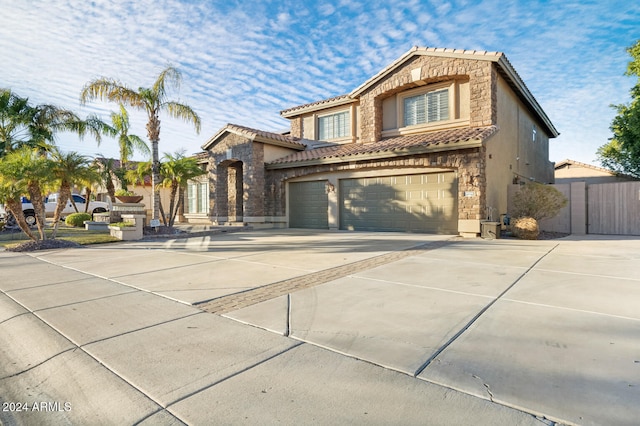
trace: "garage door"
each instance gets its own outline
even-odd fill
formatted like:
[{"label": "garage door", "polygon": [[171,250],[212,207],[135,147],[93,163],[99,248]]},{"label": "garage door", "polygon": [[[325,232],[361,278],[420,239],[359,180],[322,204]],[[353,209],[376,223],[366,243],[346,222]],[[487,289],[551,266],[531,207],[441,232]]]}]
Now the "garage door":
[{"label": "garage door", "polygon": [[294,228],[328,229],[328,199],[325,187],[326,181],[314,181],[312,182],[298,182],[289,184],[289,227]]},{"label": "garage door", "polygon": [[348,230],[418,232],[443,233],[457,233],[457,180],[455,172],[425,174],[340,180],[340,228]]}]

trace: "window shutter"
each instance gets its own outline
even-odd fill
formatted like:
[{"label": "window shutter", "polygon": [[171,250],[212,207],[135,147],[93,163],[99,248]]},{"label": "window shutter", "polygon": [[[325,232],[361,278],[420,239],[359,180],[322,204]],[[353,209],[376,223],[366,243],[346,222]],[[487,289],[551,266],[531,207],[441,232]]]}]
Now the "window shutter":
[{"label": "window shutter", "polygon": [[427,98],[424,94],[412,97],[405,99],[404,120],[406,126],[420,124],[426,122],[426,112]]},{"label": "window shutter", "polygon": [[428,115],[428,122],[431,122],[443,120],[448,120],[448,89],[442,90],[428,93],[428,104],[429,108]]},{"label": "window shutter", "polygon": [[449,116],[449,93],[448,89],[444,89],[406,98],[404,100],[404,125],[408,126],[444,120],[448,120]]},{"label": "window shutter", "polygon": [[349,136],[349,112],[342,112],[336,114],[320,117],[318,119],[319,140],[326,140]]}]

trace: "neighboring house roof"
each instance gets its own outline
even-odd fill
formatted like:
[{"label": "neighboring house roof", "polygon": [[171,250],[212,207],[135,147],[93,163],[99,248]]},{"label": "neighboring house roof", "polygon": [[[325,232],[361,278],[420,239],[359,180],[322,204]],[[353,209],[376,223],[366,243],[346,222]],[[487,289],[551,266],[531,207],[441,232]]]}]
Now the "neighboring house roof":
[{"label": "neighboring house roof", "polygon": [[504,54],[500,52],[493,52],[470,50],[438,48],[420,47],[416,46],[351,92],[346,95],[287,109],[280,112],[283,117],[288,118],[312,110],[329,106],[345,104],[354,101],[366,90],[393,72],[414,56],[428,56],[454,58],[469,59],[495,62],[498,66],[498,70],[519,97],[543,123],[550,137],[557,137],[559,133]]},{"label": "neighboring house roof", "polygon": [[305,149],[306,145],[300,143],[298,138],[292,137],[287,135],[254,129],[230,123],[226,125],[204,144],[202,147],[203,151],[208,149],[218,142],[218,141],[224,134],[229,133],[235,134],[246,137],[253,141],[289,148],[298,149]]},{"label": "neighboring house roof", "polygon": [[605,174],[610,174],[608,175],[629,179],[637,180],[636,177],[597,166],[568,159],[566,159],[559,162],[555,163],[555,171],[568,168],[572,166],[575,166],[592,170]]},{"label": "neighboring house roof", "polygon": [[339,144],[298,152],[271,162],[266,167],[270,169],[295,167],[323,163],[335,163],[353,160],[381,158],[385,158],[431,152],[466,148],[479,146],[498,130],[497,126],[489,126],[473,128],[462,128],[388,138],[375,143],[363,144],[359,143]]}]

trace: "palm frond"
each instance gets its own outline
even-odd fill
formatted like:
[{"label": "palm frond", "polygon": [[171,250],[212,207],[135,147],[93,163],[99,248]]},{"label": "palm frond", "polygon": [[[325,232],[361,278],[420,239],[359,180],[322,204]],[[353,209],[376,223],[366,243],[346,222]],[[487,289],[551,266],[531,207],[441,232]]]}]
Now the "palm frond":
[{"label": "palm frond", "polygon": [[201,128],[201,121],[198,115],[190,106],[176,102],[172,101],[168,101],[162,105],[162,109],[167,111],[167,112],[171,117],[181,119],[184,121],[193,123],[197,133],[199,133]]},{"label": "palm frond", "polygon": [[177,90],[179,89],[182,78],[181,72],[176,68],[169,64],[159,75],[152,87],[152,91],[157,94],[157,97],[162,100],[166,97],[166,91],[167,85]]},{"label": "palm frond", "polygon": [[136,108],[143,109],[145,105],[138,92],[128,87],[117,80],[103,77],[89,82],[83,88],[80,96],[80,100],[83,105],[89,100],[97,99],[104,101],[116,102],[120,104],[126,104]]}]

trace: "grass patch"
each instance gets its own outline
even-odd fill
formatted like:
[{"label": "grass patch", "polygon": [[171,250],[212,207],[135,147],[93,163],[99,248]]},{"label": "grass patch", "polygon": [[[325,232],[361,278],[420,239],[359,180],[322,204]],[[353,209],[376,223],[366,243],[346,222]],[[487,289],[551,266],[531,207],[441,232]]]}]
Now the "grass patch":
[{"label": "grass patch", "polygon": [[[108,232],[100,231],[90,231],[77,227],[69,227],[60,223],[58,230],[56,239],[71,241],[83,245],[110,243],[120,241],[116,238],[112,237]],[[14,246],[31,240],[21,231],[11,231],[5,230],[0,233],[0,247],[5,247]],[[50,238],[53,230],[51,227],[47,227],[46,232],[47,238]],[[37,233],[37,229],[33,229],[33,233]]]}]

